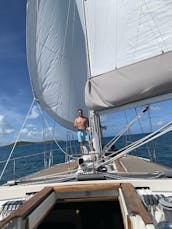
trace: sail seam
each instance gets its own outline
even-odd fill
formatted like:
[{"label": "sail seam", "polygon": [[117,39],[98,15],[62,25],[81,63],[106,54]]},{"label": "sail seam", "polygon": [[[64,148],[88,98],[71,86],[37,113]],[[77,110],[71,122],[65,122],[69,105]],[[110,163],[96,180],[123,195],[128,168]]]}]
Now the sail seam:
[{"label": "sail seam", "polygon": [[[152,14],[153,13],[150,13],[150,16],[153,22],[156,27],[159,34],[159,38],[161,39],[161,42],[158,41],[158,38],[157,40],[160,48],[163,54],[164,51],[163,48],[160,44],[160,43],[164,44],[164,45],[166,48],[167,51],[169,49],[167,49],[166,45],[165,40],[164,40],[159,27],[155,20],[155,19]],[[151,12],[150,9],[149,11],[148,2],[145,0],[143,0],[143,1],[145,5],[149,12],[150,11]],[[153,30],[152,28],[153,33],[155,33]]]},{"label": "sail seam", "polygon": [[66,42],[67,34],[68,27],[69,21],[70,8],[71,4],[71,0],[69,0],[68,11],[67,10],[66,24],[65,28],[64,41],[62,47],[62,59],[64,56],[64,51]]}]

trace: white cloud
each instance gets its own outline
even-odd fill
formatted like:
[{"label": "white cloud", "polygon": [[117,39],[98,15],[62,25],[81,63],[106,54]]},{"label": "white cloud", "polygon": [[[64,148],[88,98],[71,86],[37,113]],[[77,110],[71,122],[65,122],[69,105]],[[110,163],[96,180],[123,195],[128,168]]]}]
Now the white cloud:
[{"label": "white cloud", "polygon": [[23,128],[20,133],[23,134],[28,134],[29,130],[27,128]]},{"label": "white cloud", "polygon": [[[51,135],[49,129],[43,129],[45,130],[40,129],[33,125],[31,126],[29,123],[29,129],[28,126],[22,129],[21,132],[21,138],[25,140],[34,141],[41,141],[46,140],[48,139],[42,139],[44,138],[42,137],[47,138],[49,139]],[[32,127],[34,128],[31,128]]]},{"label": "white cloud", "polygon": [[29,125],[29,129],[28,126],[24,128],[21,132],[22,133],[20,139],[20,140],[27,141],[41,141],[52,140],[53,138],[61,140],[62,138],[63,140],[65,135],[66,137],[66,129],[64,128],[59,126],[58,131],[57,128],[55,132],[54,133],[54,128],[51,126],[48,127],[43,129],[41,128],[37,128],[34,124],[32,129],[30,123]]},{"label": "white cloud", "polygon": [[9,135],[14,132],[14,130],[5,119],[5,116],[1,114],[0,115],[0,133],[1,137],[5,135]]},{"label": "white cloud", "polygon": [[[23,123],[25,118],[26,112],[23,114],[16,104],[9,103],[11,102],[10,97],[4,95],[0,97],[0,145],[5,145],[14,142],[19,133],[18,131],[19,131]],[[42,123],[42,119],[40,120],[38,116],[40,116],[39,110],[38,110],[37,106],[34,106],[29,116],[30,120],[27,120],[26,125],[25,125],[23,130],[21,130],[20,141],[39,141],[50,140],[54,138],[59,139],[65,139],[66,137],[66,130],[62,127],[58,125],[55,129],[51,126],[48,127],[43,130]]]},{"label": "white cloud", "polygon": [[14,129],[10,128],[12,129],[6,129],[4,130],[5,134],[10,134],[14,132]]},{"label": "white cloud", "polygon": [[4,115],[0,115],[0,124],[1,126],[4,121]]},{"label": "white cloud", "polygon": [[39,116],[39,112],[37,106],[33,106],[33,107],[29,116],[28,119],[37,119]]},{"label": "white cloud", "polygon": [[0,127],[0,135],[1,137],[7,135],[8,135],[14,132],[14,129],[10,128],[4,128]]},{"label": "white cloud", "polygon": [[42,131],[38,129],[34,128],[34,129],[27,128],[23,128],[21,132],[21,140],[32,141],[41,141]]},{"label": "white cloud", "polygon": [[21,122],[24,121],[24,115],[23,115],[18,111],[16,109],[17,107],[15,103],[11,103],[11,98],[12,97],[3,95],[1,96],[0,97],[0,109],[1,113],[0,116],[0,120],[4,119],[4,116],[6,121],[8,120],[8,123],[12,123],[11,124],[16,126],[18,125],[21,125]]}]

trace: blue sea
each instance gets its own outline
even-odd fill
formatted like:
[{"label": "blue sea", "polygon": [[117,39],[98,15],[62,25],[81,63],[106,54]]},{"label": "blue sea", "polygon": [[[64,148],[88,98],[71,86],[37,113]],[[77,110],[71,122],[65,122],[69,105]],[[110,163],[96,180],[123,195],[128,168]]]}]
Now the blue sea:
[{"label": "blue sea", "polygon": [[[54,165],[58,163],[65,162],[66,158],[64,154],[55,143],[51,142],[47,143],[37,143],[25,145],[17,146],[14,151],[7,167],[1,179],[0,184],[4,183],[8,180],[12,180],[18,178],[31,174],[40,170]],[[148,158],[157,162],[158,163],[166,166],[172,168],[172,133],[168,133],[160,138],[155,140],[152,142],[130,153],[130,154],[143,157]],[[77,141],[74,140],[66,143],[62,141],[58,143],[63,149],[65,151],[67,150],[69,154],[78,155],[79,151],[79,145]],[[128,135],[121,137],[117,143],[116,142],[115,148],[118,149],[122,147],[127,144],[129,144],[138,139],[144,136],[144,134],[136,134],[134,135]],[[3,169],[5,165],[5,161],[7,160],[10,153],[12,149],[12,146],[5,146],[0,148],[0,173],[2,174]],[[103,144],[107,143],[112,137],[104,137],[103,140]]]}]

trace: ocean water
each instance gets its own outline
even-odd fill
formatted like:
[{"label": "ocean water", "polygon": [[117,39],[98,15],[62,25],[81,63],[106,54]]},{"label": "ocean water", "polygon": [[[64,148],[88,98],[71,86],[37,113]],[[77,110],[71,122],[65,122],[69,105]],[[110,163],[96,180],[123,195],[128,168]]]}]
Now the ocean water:
[{"label": "ocean water", "polygon": [[[65,156],[63,152],[59,149],[55,143],[50,142],[48,143],[39,143],[17,146],[14,151],[6,169],[0,181],[0,185],[4,183],[8,180],[12,180],[18,178],[31,174],[40,170],[48,167],[65,161]],[[158,163],[166,166],[172,168],[172,133],[168,133],[160,138],[155,140],[152,142],[139,148],[130,153],[130,154],[147,158],[154,160]],[[118,149],[144,136],[143,134],[136,134],[134,135],[129,135],[121,137],[117,143],[116,142],[115,148]],[[72,141],[67,143],[66,147],[66,142],[59,142],[60,146],[62,147],[65,152],[67,148],[69,154],[78,155],[79,151],[79,145],[77,141]],[[13,147],[8,146],[4,147],[0,147],[0,174],[2,174],[3,169],[5,165],[5,161],[7,160],[12,148]],[[112,137],[105,137],[103,140],[103,144],[107,143]]]}]

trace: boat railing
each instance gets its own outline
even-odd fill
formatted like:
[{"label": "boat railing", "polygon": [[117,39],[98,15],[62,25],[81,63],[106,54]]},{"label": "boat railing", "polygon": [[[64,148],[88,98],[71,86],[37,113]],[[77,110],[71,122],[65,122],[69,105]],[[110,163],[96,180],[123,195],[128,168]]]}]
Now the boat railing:
[{"label": "boat railing", "polygon": [[[30,163],[34,162],[33,159],[34,158],[39,157],[39,161],[43,160],[43,166],[41,166],[43,170],[44,169],[49,168],[57,164],[62,162],[58,156],[59,155],[55,155],[57,157],[55,161],[54,159],[54,153],[57,152],[57,153],[61,150],[57,149],[52,149],[48,151],[45,151],[28,155],[25,155],[11,158],[9,161],[10,162],[12,162],[12,165],[10,165],[12,172],[12,174],[8,175],[14,180],[18,177],[20,177],[20,174],[17,174],[17,163],[18,163],[24,159],[31,159],[26,163]],[[71,146],[64,146],[63,149],[67,150],[67,156],[68,154],[73,157],[69,157],[68,155],[68,161],[72,159],[80,156],[80,154],[75,153],[71,151],[68,148]],[[24,176],[29,175],[27,174],[34,172],[32,171],[24,171],[23,169]],[[1,166],[1,165],[6,163],[7,161],[8,160],[4,160],[0,161],[0,168]],[[61,155],[59,154],[60,158],[62,154]],[[65,156],[66,158],[66,155]],[[21,169],[21,166],[20,167]],[[23,174],[22,175],[23,177]]]}]

